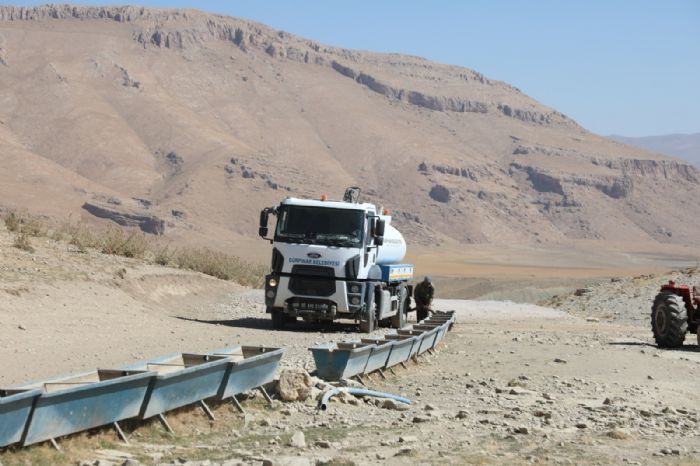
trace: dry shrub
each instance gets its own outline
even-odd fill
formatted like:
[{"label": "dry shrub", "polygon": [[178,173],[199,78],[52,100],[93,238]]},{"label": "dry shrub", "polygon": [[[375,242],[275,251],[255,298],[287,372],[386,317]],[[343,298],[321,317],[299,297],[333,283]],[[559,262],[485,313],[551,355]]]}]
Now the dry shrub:
[{"label": "dry shrub", "polygon": [[174,252],[170,248],[170,246],[166,244],[167,245],[155,245],[152,252],[154,256],[153,261],[157,264],[163,266],[167,266],[172,262]]},{"label": "dry shrub", "polygon": [[102,235],[100,248],[101,253],[121,256],[131,258],[143,258],[149,246],[149,242],[144,233],[133,231],[127,231],[117,228],[111,228]]},{"label": "dry shrub", "polygon": [[8,231],[13,232],[17,232],[20,227],[20,217],[15,211],[11,211],[4,215],[4,222]]},{"label": "dry shrub", "polygon": [[262,266],[250,263],[237,257],[224,254],[205,248],[182,248],[177,251],[173,258],[176,265],[181,268],[200,272],[220,279],[234,281],[242,285],[255,286],[261,286],[263,281],[265,270]]},{"label": "dry shrub", "polygon": [[19,213],[15,211],[10,211],[4,215],[4,222],[9,232],[20,232],[30,236],[38,237],[46,235],[48,230],[45,222],[40,217],[31,215],[27,212],[23,212]]},{"label": "dry shrub", "polygon": [[34,253],[35,251],[34,247],[31,245],[30,238],[28,234],[20,230],[17,234],[13,243],[13,246],[19,249],[26,251],[30,253]]}]

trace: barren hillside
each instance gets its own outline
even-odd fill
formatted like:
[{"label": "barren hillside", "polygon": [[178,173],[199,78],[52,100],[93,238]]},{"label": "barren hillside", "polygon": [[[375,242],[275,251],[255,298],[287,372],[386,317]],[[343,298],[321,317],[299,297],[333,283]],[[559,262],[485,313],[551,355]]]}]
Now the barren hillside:
[{"label": "barren hillside", "polygon": [[258,210],[288,195],[340,195],[345,185],[361,185],[366,195],[391,209],[411,240],[425,244],[494,243],[562,243],[572,239],[698,244],[699,203],[678,203],[678,199],[700,198],[700,173],[688,163],[639,150],[590,133],[565,115],[544,106],[504,82],[494,81],[470,69],[434,63],[415,57],[354,51],[330,47],[247,21],[189,10],[153,10],[134,7],[77,7],[64,5],[29,8],[0,6],[0,194],[3,204],[56,216],[81,215],[85,218],[109,218],[182,241],[203,241],[224,247],[254,236]]}]

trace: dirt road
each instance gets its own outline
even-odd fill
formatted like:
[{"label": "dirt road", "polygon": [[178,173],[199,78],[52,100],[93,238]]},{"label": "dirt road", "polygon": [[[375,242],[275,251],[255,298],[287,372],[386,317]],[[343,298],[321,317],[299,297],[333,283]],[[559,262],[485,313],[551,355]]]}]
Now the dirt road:
[{"label": "dirt road", "polygon": [[[592,322],[548,308],[504,302],[439,300],[436,307],[456,310],[458,322],[436,355],[427,357],[384,380],[374,376],[368,386],[373,389],[404,395],[414,401],[407,411],[386,409],[370,400],[351,403],[334,402],[325,414],[316,410],[316,400],[278,404],[271,410],[255,399],[244,402],[249,412],[245,423],[228,404],[215,407],[218,422],[210,423],[197,411],[185,411],[171,415],[179,433],[172,437],[164,435],[157,424],[134,427],[130,447],[118,445],[110,432],[101,432],[96,439],[77,436],[65,441],[68,458],[119,461],[127,457],[149,464],[201,460],[232,464],[259,464],[264,458],[278,464],[403,464],[407,462],[451,464],[477,463],[506,464],[541,462],[556,464],[695,464],[700,456],[700,396],[697,387],[700,353],[694,344],[677,351],[661,351],[652,346],[648,331],[641,327]],[[163,317],[164,325],[174,324],[179,334],[192,335],[205,348],[221,345],[219,340],[285,345],[285,365],[308,365],[307,347],[315,342],[356,337],[351,327],[298,328],[294,331],[271,331],[268,318],[260,311],[260,292],[243,290],[220,295],[223,299],[198,306],[193,301],[180,312]],[[0,455],[0,461],[7,465],[19,461],[55,458],[49,448],[40,448]],[[121,335],[105,333],[102,341],[116,349]],[[289,446],[293,435],[304,433],[303,446]],[[134,349],[126,348],[113,353],[125,357]]]}]

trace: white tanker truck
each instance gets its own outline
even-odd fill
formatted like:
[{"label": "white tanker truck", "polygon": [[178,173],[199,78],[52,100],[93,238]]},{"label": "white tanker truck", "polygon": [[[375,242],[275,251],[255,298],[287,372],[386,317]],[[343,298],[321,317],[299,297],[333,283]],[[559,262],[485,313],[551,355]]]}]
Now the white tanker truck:
[{"label": "white tanker truck", "polygon": [[[406,244],[400,232],[391,225],[391,217],[384,212],[380,212],[374,204],[359,202],[360,188],[352,187],[347,189],[342,201],[329,200],[324,196],[319,200],[286,198],[277,206],[261,210],[259,235],[273,244],[271,270],[265,281],[265,296],[266,312],[271,314],[273,328],[280,329],[300,318],[307,322],[316,322],[351,319],[359,323],[362,332],[371,332],[382,322],[397,328],[403,327],[409,310],[412,288],[407,282],[413,275],[413,265],[401,263],[406,253]],[[268,237],[268,221],[270,213],[278,218],[272,239]]]}]

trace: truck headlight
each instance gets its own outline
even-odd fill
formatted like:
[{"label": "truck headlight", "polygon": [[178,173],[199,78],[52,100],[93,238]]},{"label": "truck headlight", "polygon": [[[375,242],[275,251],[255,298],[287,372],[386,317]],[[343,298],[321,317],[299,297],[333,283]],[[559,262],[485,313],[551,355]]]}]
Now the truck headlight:
[{"label": "truck headlight", "polygon": [[351,299],[351,304],[355,305],[359,305],[360,303],[360,298],[356,296]]},{"label": "truck headlight", "polygon": [[268,281],[268,285],[273,288],[277,286],[278,282],[277,283],[277,279],[273,278],[270,278]]},{"label": "truck headlight", "polygon": [[350,288],[350,292],[356,294],[360,292],[360,286],[356,284],[352,284]]},{"label": "truck headlight", "polygon": [[272,290],[268,290],[266,294],[267,297],[271,299],[275,298],[275,292]]}]

